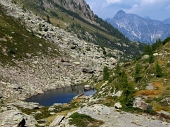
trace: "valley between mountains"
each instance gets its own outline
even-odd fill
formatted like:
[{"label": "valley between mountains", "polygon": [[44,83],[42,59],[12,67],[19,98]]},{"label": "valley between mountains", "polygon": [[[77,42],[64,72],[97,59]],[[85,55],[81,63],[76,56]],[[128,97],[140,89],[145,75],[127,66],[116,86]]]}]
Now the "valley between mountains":
[{"label": "valley between mountains", "polygon": [[[141,126],[156,127],[170,127],[170,80],[170,37],[163,40],[158,40],[152,45],[147,45],[143,43],[133,42],[127,38],[119,31],[93,13],[84,0],[1,0],[0,3],[0,126],[3,127],[68,127],[126,127],[124,126],[133,127]],[[25,102],[24,100],[34,95],[41,94],[48,90],[62,88],[75,85],[85,85],[96,89],[97,91],[94,95],[90,96],[83,95],[74,97],[70,103],[64,104],[56,103],[50,106],[43,106],[34,102]]]}]

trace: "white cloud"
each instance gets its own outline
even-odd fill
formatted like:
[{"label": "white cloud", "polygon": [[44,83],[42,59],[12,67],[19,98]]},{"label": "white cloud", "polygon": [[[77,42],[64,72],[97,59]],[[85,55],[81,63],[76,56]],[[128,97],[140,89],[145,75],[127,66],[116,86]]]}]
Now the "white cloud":
[{"label": "white cloud", "polygon": [[166,9],[170,9],[170,5],[169,4],[166,8]]},{"label": "white cloud", "polygon": [[107,0],[105,1],[109,4],[120,3],[122,1],[120,0]]},{"label": "white cloud", "polygon": [[138,11],[140,7],[141,6],[137,4],[133,4],[135,5],[132,5],[130,9],[124,9],[125,12],[129,13],[133,13]]},{"label": "white cloud", "polygon": [[168,3],[170,3],[170,1],[168,0],[141,0],[141,6],[152,6],[153,8],[153,6],[157,7],[158,6],[159,8],[160,5],[164,5],[164,6]]},{"label": "white cloud", "polygon": [[161,0],[141,0],[141,3],[146,4],[153,4],[160,1]]},{"label": "white cloud", "polygon": [[135,3],[132,7],[132,8],[136,8],[140,6],[136,4]]},{"label": "white cloud", "polygon": [[104,19],[113,17],[119,10],[123,10],[127,13],[129,13],[136,14],[142,17],[148,16],[153,19],[162,20],[170,17],[169,13],[170,9],[170,0],[85,0],[90,6],[94,13],[98,15],[100,17]]}]

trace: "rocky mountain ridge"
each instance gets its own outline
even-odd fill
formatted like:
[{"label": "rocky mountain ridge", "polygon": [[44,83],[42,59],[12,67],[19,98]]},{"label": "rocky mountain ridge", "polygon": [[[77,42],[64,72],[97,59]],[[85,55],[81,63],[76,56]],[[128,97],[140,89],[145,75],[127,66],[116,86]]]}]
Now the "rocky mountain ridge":
[{"label": "rocky mountain ridge", "polygon": [[105,20],[113,26],[120,30],[123,34],[131,40],[134,41],[138,42],[151,43],[155,42],[158,38],[159,39],[163,40],[169,36],[170,36],[170,30],[169,32],[170,26],[170,25],[166,24],[164,24],[160,21],[154,20],[148,20],[134,14],[127,14],[123,11],[122,10],[118,11],[116,15],[111,19],[107,19]]},{"label": "rocky mountain ridge", "polygon": [[72,1],[68,0],[63,0],[65,1],[57,0],[53,0],[53,2],[55,2],[61,6],[65,8],[74,12],[75,12],[83,17],[87,20],[93,23],[95,23],[94,20],[95,20],[94,17],[95,17],[93,12],[91,10],[89,6],[89,4],[88,6],[84,0],[70,0]]}]

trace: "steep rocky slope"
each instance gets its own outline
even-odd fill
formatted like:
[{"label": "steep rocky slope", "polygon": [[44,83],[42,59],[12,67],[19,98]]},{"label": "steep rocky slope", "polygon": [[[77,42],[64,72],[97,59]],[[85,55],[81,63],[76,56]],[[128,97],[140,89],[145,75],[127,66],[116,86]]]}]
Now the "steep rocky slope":
[{"label": "steep rocky slope", "polygon": [[[103,49],[96,45],[80,40],[74,35],[67,32],[44,21],[43,19],[29,11],[23,11],[20,7],[15,4],[8,1],[0,1],[6,10],[8,15],[9,15],[18,19],[10,19],[14,21],[20,19],[25,26],[26,24],[27,30],[31,32],[26,32],[22,34],[34,34],[31,35],[38,40],[28,40],[30,44],[26,45],[21,45],[17,42],[17,38],[13,38],[15,40],[10,40],[7,38],[12,38],[10,34],[6,33],[5,38],[2,34],[1,42],[7,44],[1,46],[2,56],[1,58],[8,58],[1,68],[1,72],[3,72],[1,84],[2,84],[1,92],[4,97],[16,97],[13,94],[20,98],[27,97],[45,90],[64,86],[74,84],[79,84],[86,81],[91,75],[83,73],[81,69],[89,67],[96,71],[97,76],[99,71],[101,71],[103,66],[111,64],[109,61],[109,58],[105,58],[103,54]],[[10,29],[10,31],[19,35],[16,36],[26,36],[28,35],[23,35],[17,31],[11,31],[16,29]],[[112,49],[112,53],[117,53],[117,50],[113,51]],[[39,40],[37,39],[41,40],[38,44],[35,42]],[[36,52],[33,48],[39,49],[40,51],[36,50]],[[19,51],[24,49],[21,48],[27,48],[21,52]],[[8,25],[8,22],[4,23],[4,25]],[[11,43],[11,47],[9,47],[8,43]],[[6,59],[1,59],[2,63]],[[14,65],[12,66],[10,65],[11,61]],[[35,44],[37,44],[32,46],[31,43]],[[41,23],[41,31],[40,29],[40,25]],[[18,94],[18,93],[22,94],[22,96]],[[30,51],[28,50],[30,47]]]},{"label": "steep rocky slope", "polygon": [[[32,11],[28,10],[23,6],[22,7],[15,2],[10,0],[4,1],[2,0],[1,3],[1,23],[2,21],[1,30],[1,60],[0,58],[2,64],[1,69],[1,83],[3,87],[1,88],[1,92],[4,97],[9,97],[18,98],[22,99],[38,93],[42,93],[46,90],[65,86],[73,84],[79,84],[83,82],[86,82],[91,75],[83,73],[83,68],[91,68],[95,71],[95,75],[99,75],[104,66],[108,66],[113,67],[112,62],[109,57],[106,56],[107,54],[115,57],[120,58],[125,55],[125,49],[121,51],[117,49],[112,49],[101,47],[92,43],[87,42],[78,38],[74,33],[70,33],[51,24],[45,19],[45,20],[39,16],[34,14]],[[129,44],[123,44],[127,49],[130,45],[130,42]],[[117,44],[121,47],[121,43]],[[47,8],[47,2],[46,5]]]}]

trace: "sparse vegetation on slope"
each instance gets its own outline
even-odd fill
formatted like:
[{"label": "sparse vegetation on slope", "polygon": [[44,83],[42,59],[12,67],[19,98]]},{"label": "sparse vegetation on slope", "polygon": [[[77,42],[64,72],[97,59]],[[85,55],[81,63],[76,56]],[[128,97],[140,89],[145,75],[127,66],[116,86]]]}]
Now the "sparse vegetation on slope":
[{"label": "sparse vegetation on slope", "polygon": [[[14,19],[11,17],[4,14],[3,10],[0,6],[0,17],[1,15],[0,22],[0,63],[4,64],[3,65],[7,64],[11,64],[11,63],[15,64],[15,61],[12,59],[18,60],[22,60],[25,58],[30,58],[37,55],[47,55],[51,56],[58,55],[60,54],[54,49],[57,49],[57,46],[54,44],[50,43],[43,39],[38,39],[40,38],[36,37],[32,31],[28,32],[27,28],[18,20]],[[49,51],[49,48],[53,49]]]},{"label": "sparse vegetation on slope", "polygon": [[[164,110],[169,112],[170,110],[168,108],[169,104],[164,100],[168,100],[169,98],[170,91],[169,87],[170,83],[169,81],[170,75],[169,71],[170,71],[169,63],[170,55],[169,53],[170,49],[170,42],[165,39],[165,41],[159,42],[159,47],[154,47],[156,46],[158,42],[150,46],[146,47],[144,55],[139,59],[135,59],[134,61],[125,63],[120,65],[119,62],[116,66],[115,69],[106,71],[106,67],[103,71],[103,80],[105,80],[105,84],[103,81],[99,83],[101,85],[98,87],[99,91],[95,96],[95,98],[105,98],[110,101],[109,102],[109,103],[106,101],[102,102],[107,105],[113,104],[120,101],[123,107],[123,109],[129,107],[133,109],[133,102],[134,98],[139,97],[143,98],[148,104],[152,106],[154,111],[157,111]],[[151,55],[153,56],[152,61],[151,63],[150,56]],[[107,72],[107,77],[106,75]]]}]

